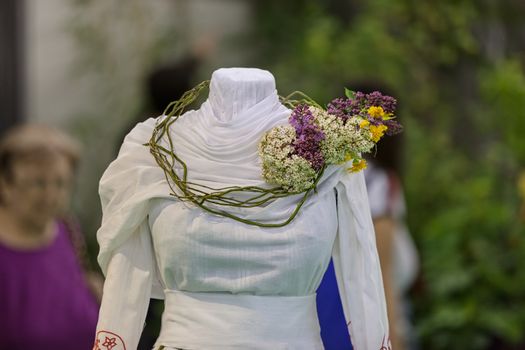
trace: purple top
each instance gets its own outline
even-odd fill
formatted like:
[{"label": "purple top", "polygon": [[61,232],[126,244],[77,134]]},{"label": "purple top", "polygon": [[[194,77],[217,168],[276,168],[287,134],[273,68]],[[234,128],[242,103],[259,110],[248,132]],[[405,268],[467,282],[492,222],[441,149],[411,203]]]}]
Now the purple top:
[{"label": "purple top", "polygon": [[91,350],[93,345],[99,306],[88,288],[64,224],[58,223],[58,235],[49,246],[31,251],[20,251],[0,245],[0,349],[21,350],[35,349],[44,350],[58,350],[62,349]]}]

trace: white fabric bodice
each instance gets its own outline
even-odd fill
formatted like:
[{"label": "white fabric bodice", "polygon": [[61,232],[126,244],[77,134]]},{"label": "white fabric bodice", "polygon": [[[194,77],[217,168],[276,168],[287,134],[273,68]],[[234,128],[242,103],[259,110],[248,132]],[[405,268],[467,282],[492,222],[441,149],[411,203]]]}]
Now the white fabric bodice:
[{"label": "white fabric bodice", "polygon": [[330,259],[337,228],[335,201],[335,193],[331,192],[319,199],[301,213],[299,218],[285,227],[270,230],[242,224],[226,218],[218,217],[205,213],[199,209],[180,202],[161,200],[155,201],[149,217],[154,249],[156,253],[161,277],[167,288],[192,292],[219,292],[239,294],[301,296],[315,293]]}]

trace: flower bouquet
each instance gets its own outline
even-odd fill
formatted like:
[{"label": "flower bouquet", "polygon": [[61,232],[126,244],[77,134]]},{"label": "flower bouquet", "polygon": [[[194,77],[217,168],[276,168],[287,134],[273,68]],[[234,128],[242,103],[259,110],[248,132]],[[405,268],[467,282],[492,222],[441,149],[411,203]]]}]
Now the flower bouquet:
[{"label": "flower bouquet", "polygon": [[262,176],[269,183],[279,186],[292,193],[300,193],[312,188],[322,171],[329,165],[341,165],[349,163],[348,170],[352,172],[360,171],[366,167],[366,162],[360,154],[372,151],[379,140],[385,135],[392,135],[400,132],[403,128],[394,118],[396,100],[377,91],[367,94],[346,89],[344,98],[337,98],[329,103],[326,110],[306,96],[300,101],[288,101],[293,108],[288,124],[274,127],[263,136],[259,146],[259,153],[262,160]]}]

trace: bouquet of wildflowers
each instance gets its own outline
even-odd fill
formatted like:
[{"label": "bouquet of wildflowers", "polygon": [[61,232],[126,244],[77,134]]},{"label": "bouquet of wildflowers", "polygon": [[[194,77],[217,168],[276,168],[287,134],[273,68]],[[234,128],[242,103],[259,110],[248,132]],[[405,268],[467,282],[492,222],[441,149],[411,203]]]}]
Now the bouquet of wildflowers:
[{"label": "bouquet of wildflowers", "polygon": [[[167,117],[160,120],[155,127],[149,142],[146,144],[157,163],[164,171],[173,195],[183,201],[188,201],[208,212],[247,224],[262,227],[282,227],[288,224],[295,218],[311,191],[315,189],[327,166],[340,164],[348,167],[351,172],[360,171],[366,167],[366,162],[361,158],[362,153],[370,152],[384,135],[392,135],[401,131],[401,125],[394,120],[395,99],[377,92],[367,94],[346,90],[346,98],[334,99],[325,109],[303,94],[302,100],[293,100],[289,97],[283,99],[283,103],[293,109],[288,124],[274,127],[265,134],[259,144],[259,153],[262,160],[262,176],[269,184],[277,185],[271,188],[256,186],[233,186],[215,189],[196,183],[188,181],[188,166],[175,152],[173,146],[174,142],[170,129],[187,108],[199,95],[201,91],[209,86],[210,81],[204,81],[188,91],[178,100],[170,103],[163,114]],[[265,205],[273,200],[301,193],[302,197],[288,218],[280,222],[258,222],[237,215],[221,208],[252,208]],[[184,170],[180,175],[173,169],[175,165]],[[165,138],[169,147],[159,144]],[[240,193],[244,194],[242,198],[236,197]]]},{"label": "bouquet of wildflowers", "polygon": [[262,160],[262,176],[268,183],[280,186],[290,193],[300,193],[312,188],[322,171],[329,165],[345,165],[349,163],[348,171],[355,172],[366,168],[366,162],[360,154],[370,152],[384,135],[394,135],[402,130],[401,126],[394,118],[396,100],[377,91],[369,94],[346,90],[346,97],[333,99],[325,110],[309,98],[295,105],[289,118],[289,124],[277,126],[265,133],[259,145],[259,153]]}]

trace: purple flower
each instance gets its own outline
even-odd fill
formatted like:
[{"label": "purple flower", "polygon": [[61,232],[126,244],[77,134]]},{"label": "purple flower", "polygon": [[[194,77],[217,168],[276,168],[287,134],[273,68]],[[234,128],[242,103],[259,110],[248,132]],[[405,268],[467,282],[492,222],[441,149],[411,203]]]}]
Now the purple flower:
[{"label": "purple flower", "polygon": [[295,128],[296,134],[296,139],[293,144],[295,154],[307,160],[315,171],[319,170],[323,167],[325,162],[320,147],[320,143],[326,136],[314,122],[314,117],[308,105],[303,104],[298,106],[293,110],[289,120],[290,124]]},{"label": "purple flower", "polygon": [[301,134],[304,127],[307,125],[313,124],[314,117],[308,106],[309,105],[301,104],[294,108],[289,119],[290,124],[296,129],[296,134]]},{"label": "purple flower", "polygon": [[351,104],[351,100],[342,98],[337,98],[333,100],[328,104],[327,112],[345,121],[347,120],[349,116],[347,111],[351,109],[350,102]]},{"label": "purple flower", "polygon": [[346,121],[350,117],[359,115],[370,120],[371,124],[373,122],[372,118],[367,118],[366,111],[370,106],[381,106],[386,113],[393,114],[395,110],[397,102],[395,99],[389,96],[383,95],[378,91],[375,91],[369,94],[365,94],[361,92],[356,92],[353,98],[337,98],[331,101],[328,105],[327,112]]},{"label": "purple flower", "polygon": [[398,122],[392,119],[384,121],[383,120],[383,124],[387,126],[388,128],[386,131],[386,135],[391,136],[402,132],[403,128],[403,126]]},{"label": "purple flower", "polygon": [[367,107],[374,106],[378,106],[382,107],[385,112],[393,114],[396,108],[397,101],[391,96],[383,95],[378,91],[375,91],[371,93],[366,95]]},{"label": "purple flower", "polygon": [[362,110],[365,106],[366,102],[366,95],[360,92],[357,92],[354,99],[342,98],[337,98],[331,101],[328,105],[327,112],[340,118],[344,121],[353,116],[359,115]]}]

